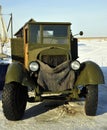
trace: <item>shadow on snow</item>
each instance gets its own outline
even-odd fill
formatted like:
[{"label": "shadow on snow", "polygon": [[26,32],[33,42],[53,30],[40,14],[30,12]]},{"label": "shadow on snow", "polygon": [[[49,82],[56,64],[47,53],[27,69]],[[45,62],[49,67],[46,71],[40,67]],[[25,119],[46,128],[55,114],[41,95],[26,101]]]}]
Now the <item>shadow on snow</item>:
[{"label": "shadow on snow", "polygon": [[47,112],[48,111],[56,108],[65,104],[66,103],[68,102],[66,102],[61,100],[61,101],[56,100],[52,100],[51,102],[51,100],[47,101],[44,100],[44,101],[26,110],[25,113],[23,120],[33,117],[40,115]]}]

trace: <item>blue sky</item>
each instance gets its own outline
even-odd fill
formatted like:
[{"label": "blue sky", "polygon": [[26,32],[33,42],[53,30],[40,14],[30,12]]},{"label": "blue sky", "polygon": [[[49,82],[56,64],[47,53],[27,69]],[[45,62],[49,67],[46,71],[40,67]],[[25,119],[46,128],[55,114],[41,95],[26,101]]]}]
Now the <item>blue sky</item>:
[{"label": "blue sky", "polygon": [[72,30],[73,34],[78,33],[81,29],[84,33],[84,36],[107,36],[107,0],[0,0],[0,4],[2,7],[2,13],[6,14],[7,13],[12,13],[13,15],[13,21],[14,33],[18,31],[30,18],[34,18],[37,21],[45,21],[53,22],[51,21],[58,22],[71,22],[72,24]]}]

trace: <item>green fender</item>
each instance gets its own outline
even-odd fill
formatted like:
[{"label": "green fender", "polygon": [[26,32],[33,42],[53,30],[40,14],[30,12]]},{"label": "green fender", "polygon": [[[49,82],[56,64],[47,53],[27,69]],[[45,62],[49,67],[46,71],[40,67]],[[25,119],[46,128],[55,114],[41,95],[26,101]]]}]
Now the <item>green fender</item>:
[{"label": "green fender", "polygon": [[78,76],[76,81],[75,84],[76,86],[81,85],[86,86],[84,85],[93,84],[104,84],[104,76],[102,71],[100,67],[95,63],[91,61],[87,61],[85,62],[84,62],[80,65],[83,66],[84,66],[80,72],[79,76]]},{"label": "green fender", "polygon": [[35,83],[34,82],[30,77],[28,73],[27,69],[24,68],[23,64],[22,64],[18,62],[13,62],[13,63],[9,65],[7,71],[5,79],[5,84],[12,82],[17,82],[25,86],[28,86],[29,88],[29,86],[34,88],[35,87]]}]

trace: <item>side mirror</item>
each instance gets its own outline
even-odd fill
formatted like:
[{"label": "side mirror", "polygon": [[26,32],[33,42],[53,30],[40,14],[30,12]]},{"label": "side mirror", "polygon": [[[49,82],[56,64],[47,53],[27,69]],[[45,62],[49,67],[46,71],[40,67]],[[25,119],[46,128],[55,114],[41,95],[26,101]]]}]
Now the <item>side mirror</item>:
[{"label": "side mirror", "polygon": [[78,35],[82,36],[83,35],[83,31],[81,31],[77,34],[73,35],[74,36]]},{"label": "side mirror", "polygon": [[82,36],[83,35],[83,31],[80,31],[79,35]]}]

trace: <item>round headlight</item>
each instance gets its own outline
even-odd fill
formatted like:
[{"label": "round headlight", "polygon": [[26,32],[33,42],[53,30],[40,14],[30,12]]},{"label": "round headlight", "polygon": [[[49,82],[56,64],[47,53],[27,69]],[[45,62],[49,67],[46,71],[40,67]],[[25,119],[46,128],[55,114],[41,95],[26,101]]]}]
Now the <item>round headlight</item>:
[{"label": "round headlight", "polygon": [[73,70],[77,70],[80,69],[80,62],[76,60],[72,62],[71,63],[71,67]]},{"label": "round headlight", "polygon": [[34,72],[38,71],[39,69],[39,63],[35,61],[31,62],[29,65],[29,69]]}]

